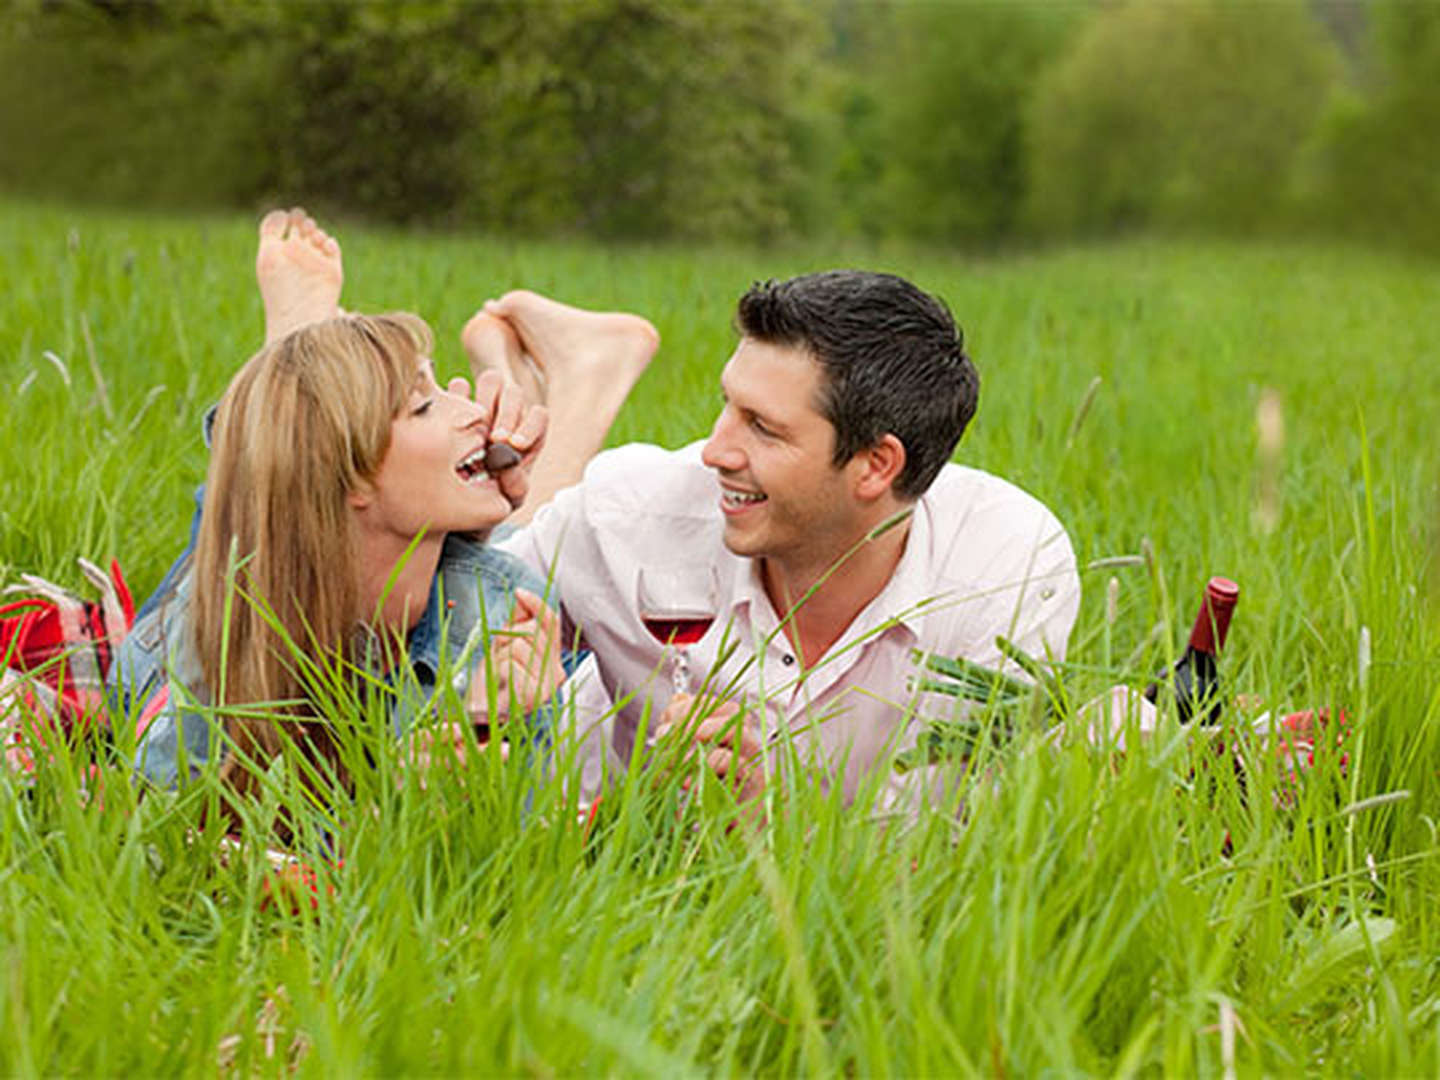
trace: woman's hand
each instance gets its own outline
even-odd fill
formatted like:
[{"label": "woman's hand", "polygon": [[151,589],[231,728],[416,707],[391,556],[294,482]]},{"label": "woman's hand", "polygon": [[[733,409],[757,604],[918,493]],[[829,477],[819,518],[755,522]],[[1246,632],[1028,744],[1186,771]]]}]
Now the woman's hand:
[{"label": "woman's hand", "polygon": [[[461,776],[468,765],[470,753],[477,751],[483,752],[489,749],[488,732],[481,732],[467,724],[454,722],[425,725],[413,731],[404,744],[400,758],[402,781],[405,773],[413,770],[421,791],[427,788],[426,775],[438,768],[449,768]],[[503,761],[509,758],[509,746],[502,742],[497,747]]]},{"label": "woman's hand", "polygon": [[[473,672],[467,694],[467,707],[472,724],[489,728],[531,714],[550,698],[566,678],[560,659],[561,625],[559,615],[540,598],[527,590],[517,589],[511,618],[506,627],[492,634],[488,653]],[[490,694],[492,682],[495,690],[493,703]]]},{"label": "woman's hand", "polygon": [[[472,398],[485,412],[489,421],[487,442],[508,445],[520,454],[519,463],[494,474],[501,491],[513,509],[520,507],[528,493],[530,468],[543,447],[548,423],[548,412],[542,404],[525,404],[524,395],[518,386],[504,381],[498,372],[489,369],[476,378]],[[448,384],[449,392],[464,396],[470,396],[470,386],[463,377],[457,377]]]}]

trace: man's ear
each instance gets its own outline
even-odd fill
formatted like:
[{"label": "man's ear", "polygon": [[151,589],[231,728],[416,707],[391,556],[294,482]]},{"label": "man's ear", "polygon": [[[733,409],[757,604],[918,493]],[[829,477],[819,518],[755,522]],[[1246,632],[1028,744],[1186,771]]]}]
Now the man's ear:
[{"label": "man's ear", "polygon": [[894,435],[888,432],[872,446],[858,452],[852,460],[857,467],[854,490],[857,497],[867,501],[879,498],[892,490],[894,483],[903,470],[907,459],[904,444]]}]

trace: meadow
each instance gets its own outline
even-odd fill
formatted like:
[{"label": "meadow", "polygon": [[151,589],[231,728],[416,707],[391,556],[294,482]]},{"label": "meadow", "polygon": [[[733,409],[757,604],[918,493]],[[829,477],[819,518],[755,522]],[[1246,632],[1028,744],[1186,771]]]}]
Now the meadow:
[{"label": "meadow", "polygon": [[[678,445],[704,434],[718,403],[716,373],[733,346],[732,303],[751,280],[841,264],[895,270],[947,298],[965,329],[982,377],[980,413],[956,457],[1010,478],[1048,503],[1069,527],[1087,592],[1064,672],[1078,700],[1122,680],[1138,685],[1176,653],[1209,574],[1233,576],[1244,589],[1222,665],[1237,724],[1264,710],[1343,709],[1353,722],[1344,747],[1323,746],[1297,782],[1271,753],[1254,750],[1244,785],[1174,721],[1121,756],[1031,732],[961,779],[966,809],[899,828],[803,786],[762,834],[732,828],[724,802],[690,800],[631,776],[587,833],[558,781],[538,783],[484,761],[464,782],[397,785],[383,758],[344,821],[297,804],[301,838],[338,834],[344,861],[315,858],[323,899],[299,916],[262,901],[270,871],[258,849],[218,859],[213,836],[193,829],[210,792],[141,798],[125,764],[125,732],[101,767],[104,799],[83,799],[74,762],[43,764],[32,788],[0,775],[0,1074],[256,1073],[487,1074],[1433,1074],[1440,1070],[1440,756],[1435,542],[1440,516],[1440,438],[1427,404],[1440,400],[1440,265],[1330,246],[1151,241],[984,259],[911,251],[624,248],[380,230],[341,222],[348,308],[417,310],[437,328],[441,370],[462,370],[457,329],[483,299],[520,284],[584,306],[641,311],[664,341],[611,437]],[[152,217],[0,203],[0,361],[10,403],[0,416],[0,574],[36,573],[82,590],[74,557],[117,558],[142,597],[182,546],[205,461],[198,420],[260,338],[252,221],[231,217]],[[1279,400],[1284,443],[1266,459],[1256,429],[1261,398]]]}]

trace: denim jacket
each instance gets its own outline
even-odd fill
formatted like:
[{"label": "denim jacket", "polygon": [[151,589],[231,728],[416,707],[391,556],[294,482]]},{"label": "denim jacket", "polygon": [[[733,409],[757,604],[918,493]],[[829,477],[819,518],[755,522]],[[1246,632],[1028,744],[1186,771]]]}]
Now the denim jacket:
[{"label": "denim jacket", "polygon": [[[112,697],[131,716],[141,716],[147,701],[168,684],[171,697],[143,730],[137,750],[136,767],[144,776],[161,786],[173,786],[179,778],[181,740],[192,778],[215,750],[218,734],[206,713],[184,706],[209,702],[189,626],[192,597],[192,551],[187,550],[166,576],[156,594],[147,601],[115,655],[110,674]],[[478,541],[451,533],[446,539],[425,611],[407,639],[408,671],[393,672],[386,680],[395,692],[391,706],[392,734],[402,736],[435,695],[441,673],[450,670],[470,646],[472,662],[456,672],[454,689],[462,699],[492,632],[508,623],[517,586],[558,602],[535,572],[514,557]],[[538,726],[548,721],[551,705],[531,721]]]}]

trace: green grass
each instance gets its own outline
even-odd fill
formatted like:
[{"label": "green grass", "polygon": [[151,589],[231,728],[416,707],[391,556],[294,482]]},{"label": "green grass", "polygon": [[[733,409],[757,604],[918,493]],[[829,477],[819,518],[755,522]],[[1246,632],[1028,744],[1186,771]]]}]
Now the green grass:
[{"label": "green grass", "polygon": [[[681,443],[706,431],[736,295],[753,279],[843,263],[894,269],[947,297],[967,329],[982,375],[982,411],[958,456],[1027,486],[1069,525],[1087,594],[1069,656],[1080,696],[1156,668],[1174,648],[1209,573],[1229,573],[1244,589],[1223,668],[1231,686],[1280,709],[1340,704],[1356,719],[1346,768],[1326,752],[1288,807],[1275,764],[1261,759],[1243,797],[1229,771],[1195,767],[1209,752],[1172,731],[1121,758],[1028,738],[966,784],[967,815],[896,829],[802,787],[761,839],[726,829],[724,809],[633,778],[586,838],[558,786],[488,763],[460,785],[398,786],[384,757],[342,822],[343,866],[321,871],[335,889],[312,918],[262,908],[263,866],[253,851],[220,863],[208,838],[189,839],[207,792],[139,800],[122,764],[105,767],[103,806],[81,807],[74,766],[46,766],[31,794],[0,778],[0,1073],[59,1073],[282,1072],[291,1058],[310,1073],[983,1073],[1216,1074],[1226,1066],[1226,1030],[1240,1074],[1432,1074],[1440,1069],[1440,836],[1433,552],[1440,456],[1430,404],[1440,399],[1440,267],[1336,248],[1141,244],[986,262],[911,253],[626,250],[344,229],[349,307],[417,309],[439,330],[442,369],[461,367],[454,332],[482,298],[522,283],[579,304],[641,310],[662,330],[663,349],[618,422],[613,439]],[[191,489],[205,469],[197,421],[260,335],[250,221],[148,218],[0,206],[0,353],[11,402],[0,418],[0,564],[81,586],[73,557],[117,555],[143,595],[184,541]],[[1281,393],[1286,426],[1277,528],[1257,525],[1256,400],[1265,386]],[[1138,552],[1148,537],[1156,567],[1082,570],[1092,559]],[[1118,577],[1119,617],[1105,626],[1106,580]],[[1363,684],[1355,660],[1362,626],[1374,659]],[[1401,790],[1409,797],[1345,813],[1360,798]],[[1095,375],[1103,380],[1077,430],[1075,416]],[[305,811],[302,834],[328,827],[323,813]],[[292,798],[282,772],[271,799]]]}]

